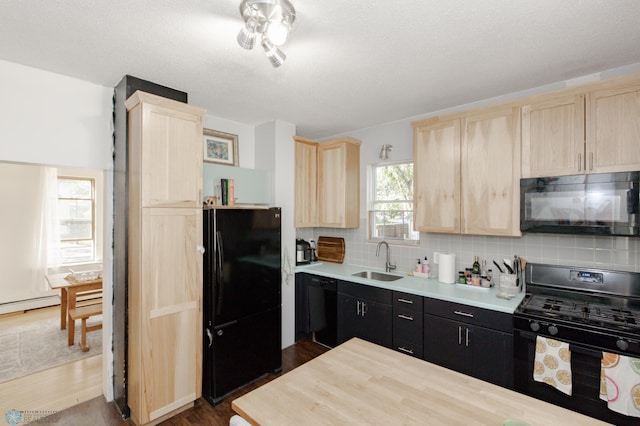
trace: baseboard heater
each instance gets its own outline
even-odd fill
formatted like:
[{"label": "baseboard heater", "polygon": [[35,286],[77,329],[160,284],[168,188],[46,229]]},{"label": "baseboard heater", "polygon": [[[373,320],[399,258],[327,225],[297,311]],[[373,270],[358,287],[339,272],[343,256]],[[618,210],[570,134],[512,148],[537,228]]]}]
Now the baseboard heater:
[{"label": "baseboard heater", "polygon": [[56,295],[49,296],[30,299],[0,304],[0,314],[6,314],[10,313],[35,309],[52,306],[60,304],[60,298]]}]

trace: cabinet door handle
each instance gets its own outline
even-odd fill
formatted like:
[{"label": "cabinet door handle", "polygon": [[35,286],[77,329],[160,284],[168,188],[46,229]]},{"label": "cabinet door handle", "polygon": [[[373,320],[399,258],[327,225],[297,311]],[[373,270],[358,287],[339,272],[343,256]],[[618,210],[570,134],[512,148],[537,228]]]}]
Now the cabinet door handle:
[{"label": "cabinet door handle", "polygon": [[470,329],[466,328],[466,347],[469,347],[469,330]]},{"label": "cabinet door handle", "polygon": [[411,300],[406,299],[402,298],[398,298],[397,301],[403,303],[409,304],[413,304],[414,302]]},{"label": "cabinet door handle", "polygon": [[361,302],[359,301],[357,301],[357,315],[360,316],[361,314],[361,305],[360,307]]},{"label": "cabinet door handle", "polygon": [[580,152],[578,155],[578,171],[581,171],[582,169],[582,157]]},{"label": "cabinet door handle", "polygon": [[593,171],[593,161],[594,153],[592,152],[590,152],[590,156],[589,165],[590,163],[589,170],[592,171]]},{"label": "cabinet door handle", "polygon": [[402,319],[413,321],[415,319],[411,316],[404,315],[402,314],[398,314],[398,317]]},{"label": "cabinet door handle", "polygon": [[455,314],[471,318],[475,317],[474,316],[474,315],[470,313],[459,311],[454,311]]},{"label": "cabinet door handle", "polygon": [[461,326],[458,327],[459,333],[458,333],[459,335],[459,346],[462,342],[462,330]]},{"label": "cabinet door handle", "polygon": [[405,348],[406,347],[398,347],[397,349],[400,351],[405,352],[405,353],[413,355],[414,354],[413,350]]},{"label": "cabinet door handle", "polygon": [[366,304],[363,300],[362,305],[362,316],[364,317],[366,313]]}]

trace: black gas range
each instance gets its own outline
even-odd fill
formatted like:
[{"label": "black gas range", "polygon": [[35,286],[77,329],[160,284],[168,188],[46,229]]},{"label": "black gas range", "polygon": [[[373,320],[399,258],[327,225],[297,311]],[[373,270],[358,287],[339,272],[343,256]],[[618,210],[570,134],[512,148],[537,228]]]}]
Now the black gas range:
[{"label": "black gas range", "polygon": [[[603,351],[640,358],[640,273],[529,263],[525,269],[526,296],[514,313],[515,360],[515,390],[616,424],[638,424],[640,419],[624,416],[608,409],[606,403],[599,399],[600,381],[600,363]],[[533,368],[537,336],[548,337],[570,344],[573,391],[570,397],[547,385],[533,380]]]}]

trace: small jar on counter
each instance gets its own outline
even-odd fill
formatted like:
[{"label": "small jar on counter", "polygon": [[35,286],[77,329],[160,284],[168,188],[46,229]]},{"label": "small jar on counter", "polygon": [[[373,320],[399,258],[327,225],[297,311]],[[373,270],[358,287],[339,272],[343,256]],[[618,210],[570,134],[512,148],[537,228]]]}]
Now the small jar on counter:
[{"label": "small jar on counter", "polygon": [[466,282],[465,271],[459,271],[458,274],[458,283],[461,284],[466,284]]},{"label": "small jar on counter", "polygon": [[472,273],[471,278],[471,285],[478,286],[480,286],[481,282],[481,275],[478,273]]},{"label": "small jar on counter", "polygon": [[471,284],[471,282],[472,268],[465,268],[465,283],[467,284]]}]

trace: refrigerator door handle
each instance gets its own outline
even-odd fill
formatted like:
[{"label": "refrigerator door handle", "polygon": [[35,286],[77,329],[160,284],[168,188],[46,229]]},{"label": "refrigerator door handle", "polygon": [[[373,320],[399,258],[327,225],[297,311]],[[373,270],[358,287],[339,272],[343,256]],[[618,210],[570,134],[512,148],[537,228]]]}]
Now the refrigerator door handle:
[{"label": "refrigerator door handle", "polygon": [[207,338],[208,336],[209,342],[208,347],[210,348],[212,346],[213,340],[213,336],[209,328],[206,328]]},{"label": "refrigerator door handle", "polygon": [[223,255],[223,250],[222,235],[220,231],[217,231],[216,234],[217,256],[216,263],[217,261],[216,276],[216,285],[217,287],[216,292],[217,302],[216,311],[217,315],[221,314],[222,305],[223,297],[223,289],[224,287],[222,281],[224,275],[223,272],[223,264],[224,260]]}]

